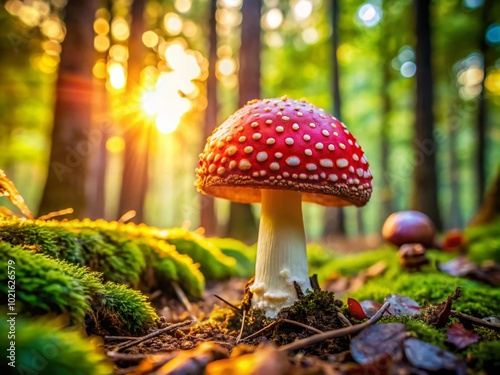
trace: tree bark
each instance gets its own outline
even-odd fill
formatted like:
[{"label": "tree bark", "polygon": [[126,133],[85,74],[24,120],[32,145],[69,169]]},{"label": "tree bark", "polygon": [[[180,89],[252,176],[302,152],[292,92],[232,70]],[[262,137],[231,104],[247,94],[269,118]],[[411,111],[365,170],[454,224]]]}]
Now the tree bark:
[{"label": "tree bark", "polygon": [[475,216],[471,221],[469,225],[474,226],[490,223],[500,218],[500,167],[497,171],[496,176],[485,198],[483,203],[478,212]]},{"label": "tree bark", "polygon": [[87,216],[88,197],[87,184],[89,175],[88,164],[89,156],[95,151],[97,134],[91,134],[92,76],[92,71],[94,51],[93,40],[94,36],[92,26],[97,5],[95,0],[83,1],[69,0],[65,10],[65,23],[67,27],[66,36],[62,44],[62,50],[60,58],[59,73],[56,85],[56,97],[52,135],[52,144],[47,178],[38,214],[44,214],[67,208],[73,208],[74,213],[67,217],[80,218]]},{"label": "tree bark", "polygon": [[[241,108],[248,101],[260,97],[260,62],[261,42],[260,38],[261,30],[260,22],[261,16],[261,8],[262,0],[244,0],[242,8],[241,43],[239,58],[239,104]],[[226,235],[240,239],[248,243],[256,242],[258,230],[256,221],[251,210],[251,206],[247,204],[236,203],[232,202],[230,212]]]},{"label": "tree bark", "polygon": [[[123,171],[118,215],[120,216],[133,209],[137,213],[130,221],[140,223],[144,221],[144,206],[148,185],[149,150],[151,145],[152,124],[148,124],[138,116],[138,109],[120,120],[124,128],[124,136],[125,146]],[[129,45],[128,76],[127,83],[127,99],[132,109],[137,106],[135,96],[140,83],[140,74],[144,64],[143,60],[146,50],[141,38],[145,28],[144,12],[145,0],[134,0],[132,4],[131,13],[132,18]]]},{"label": "tree bark", "polygon": [[433,86],[431,55],[432,50],[431,43],[430,10],[430,0],[414,0],[414,6],[416,18],[416,61],[417,69],[416,110],[415,135],[414,148],[415,166],[413,182],[412,208],[428,215],[438,230],[442,228],[438,197],[438,183],[436,167],[436,159],[437,145],[434,138]]},{"label": "tree bark", "polygon": [[[206,139],[210,136],[217,123],[218,104],[217,89],[217,81],[215,67],[217,60],[217,44],[216,21],[217,0],[211,0],[209,10],[209,50],[208,57],[209,69],[207,81],[207,106],[205,114],[205,118],[203,144],[204,144]],[[200,226],[205,229],[205,236],[214,236],[217,232],[217,217],[215,213],[214,198],[202,194],[200,200]]]},{"label": "tree bark", "polygon": [[[339,67],[337,53],[339,44],[338,39],[338,25],[339,7],[338,0],[332,0],[331,3],[332,29],[332,85],[333,107],[333,113],[336,118],[340,120],[341,118],[341,103],[339,77]],[[330,207],[326,207],[324,214],[324,223],[322,236],[325,240],[330,236],[345,236],[346,232],[345,225],[345,220],[344,209],[340,207],[336,208]],[[358,223],[363,219],[358,218]]]}]

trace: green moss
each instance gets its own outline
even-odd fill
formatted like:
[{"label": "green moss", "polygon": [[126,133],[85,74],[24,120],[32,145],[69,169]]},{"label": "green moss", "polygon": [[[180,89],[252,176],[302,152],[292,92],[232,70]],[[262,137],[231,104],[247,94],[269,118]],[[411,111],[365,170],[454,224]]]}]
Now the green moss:
[{"label": "green moss", "polygon": [[446,339],[446,335],[445,330],[436,328],[422,321],[420,315],[404,316],[384,315],[379,322],[384,323],[401,323],[405,325],[408,331],[413,335],[421,340],[432,344],[447,350],[446,344],[445,343]]},{"label": "green moss", "polygon": [[246,245],[242,242],[231,238],[207,238],[207,241],[219,248],[223,254],[236,260],[236,264],[233,270],[233,275],[238,277],[249,278],[254,275],[255,267],[255,249]]},{"label": "green moss", "polygon": [[490,224],[468,228],[465,233],[469,243],[467,247],[468,255],[471,260],[478,263],[488,260],[492,260],[500,264],[500,220],[497,221]]},{"label": "green moss", "polygon": [[[108,282],[103,286],[101,275],[91,271],[87,268],[75,265],[6,243],[0,241],[0,260],[4,265],[9,260],[14,261],[16,282],[16,311],[21,314],[34,315],[39,315],[51,312],[57,314],[64,314],[69,318],[70,323],[79,324],[86,322],[88,331],[100,333],[113,331],[114,327],[108,328],[105,323],[112,319],[114,324],[124,334],[144,333],[153,325],[157,318],[156,314],[147,301],[145,296],[122,285]],[[0,293],[3,301],[7,301],[8,286],[7,266],[0,270]],[[98,319],[103,318],[103,323]]]},{"label": "green moss", "polygon": [[[90,309],[88,303],[89,295],[101,287],[99,279],[96,275],[79,268],[64,261],[58,261],[41,254],[12,245],[4,242],[0,242],[0,263],[6,265],[9,260],[14,261],[15,273],[16,311],[25,312],[36,315],[51,312],[59,314],[67,314],[71,322],[82,323],[85,315]],[[7,267],[1,267],[0,272],[0,291],[3,301],[7,301]]]},{"label": "green moss", "polygon": [[462,353],[462,357],[467,358],[471,365],[478,373],[480,372],[490,374],[498,374],[498,370],[500,369],[500,339],[495,341],[481,341],[470,346]]},{"label": "green moss", "polygon": [[137,291],[130,289],[123,285],[111,282],[107,282],[102,290],[96,293],[93,299],[92,305],[95,316],[99,319],[96,328],[96,333],[116,335],[141,334],[145,332],[156,324],[158,317],[155,311],[151,306],[146,296]]},{"label": "green moss", "polygon": [[327,249],[323,246],[317,243],[311,243],[307,245],[307,252],[308,262],[311,274],[316,273],[318,269],[324,266],[328,263],[333,260],[334,256],[333,250]]},{"label": "green moss", "polygon": [[141,272],[144,270],[146,264],[143,253],[130,239],[120,234],[107,231],[101,231],[85,228],[78,232],[78,237],[84,249],[85,264],[93,270],[101,272],[106,280],[112,281],[123,284],[127,284],[136,287],[139,281]]},{"label": "green moss", "polygon": [[215,245],[198,234],[180,229],[172,229],[162,238],[168,242],[174,245],[179,253],[188,255],[195,262],[200,264],[200,270],[206,278],[210,280],[215,279],[223,279],[231,277],[234,273],[236,263],[235,259],[227,256]]},{"label": "green moss", "polygon": [[48,227],[39,221],[32,221],[13,218],[2,218],[0,215],[0,240],[16,245],[33,248],[33,249],[47,254],[55,258],[60,258],[76,264],[84,264],[81,245],[77,240],[74,233],[62,227]]},{"label": "green moss", "polygon": [[[15,330],[15,365],[18,373],[26,374],[88,375],[113,375],[113,366],[107,362],[106,357],[97,347],[95,340],[84,337],[77,331],[63,328],[63,324],[58,320],[51,320],[44,318],[28,318],[17,315],[16,319]],[[4,356],[0,365],[0,369],[3,374],[13,373],[14,369],[7,364],[11,361],[5,356],[11,344],[7,334],[9,328],[7,319],[1,319],[0,324],[0,331],[4,333],[0,337],[0,346]]]}]

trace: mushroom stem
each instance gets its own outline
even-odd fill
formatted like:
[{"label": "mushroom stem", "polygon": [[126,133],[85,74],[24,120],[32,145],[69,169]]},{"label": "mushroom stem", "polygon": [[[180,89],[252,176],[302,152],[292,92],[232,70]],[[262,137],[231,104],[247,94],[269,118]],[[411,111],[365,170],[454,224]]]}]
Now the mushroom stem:
[{"label": "mushroom stem", "polygon": [[312,290],[309,279],[305,236],[302,215],[301,192],[269,189],[262,189],[261,194],[262,203],[257,252],[255,279],[250,291],[253,293],[252,302],[253,307],[263,309],[268,317],[275,317],[283,307],[291,306],[298,298],[294,285],[295,281],[305,293],[307,289]]}]

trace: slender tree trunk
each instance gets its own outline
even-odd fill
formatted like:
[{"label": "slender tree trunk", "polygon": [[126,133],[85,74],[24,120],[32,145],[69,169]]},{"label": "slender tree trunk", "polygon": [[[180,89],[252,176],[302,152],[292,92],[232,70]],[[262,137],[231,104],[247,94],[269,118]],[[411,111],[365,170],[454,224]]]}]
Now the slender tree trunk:
[{"label": "slender tree trunk", "polygon": [[52,143],[47,180],[45,186],[38,214],[44,214],[69,207],[75,209],[72,217],[81,218],[86,217],[88,203],[87,184],[89,172],[88,159],[91,153],[95,152],[95,142],[90,133],[91,125],[93,47],[93,33],[92,26],[97,5],[95,0],[82,1],[70,0],[65,9],[65,23],[67,27],[66,37],[62,45],[58,79],[56,85],[56,98],[52,136]]},{"label": "slender tree trunk", "polygon": [[486,170],[486,166],[487,144],[486,140],[487,126],[486,120],[487,112],[484,81],[485,83],[487,68],[490,64],[489,57],[489,47],[486,41],[485,36],[489,23],[490,16],[491,18],[493,1],[491,0],[486,0],[483,5],[481,15],[482,26],[479,35],[479,49],[483,56],[483,79],[481,83],[481,91],[478,97],[478,103],[476,129],[476,149],[475,168],[477,176],[476,181],[477,197],[478,207],[482,204],[486,188],[487,175]]},{"label": "slender tree trunk", "polygon": [[[261,30],[260,22],[261,16],[261,8],[262,0],[244,0],[242,8],[241,41],[239,60],[239,104],[241,108],[247,101],[260,97],[260,62],[261,42],[260,38]],[[255,242],[257,238],[257,224],[252,212],[250,205],[232,202],[230,209],[230,215],[226,235],[233,237],[238,238],[248,243]]]},{"label": "slender tree trunk", "polygon": [[[389,91],[389,87],[392,77],[392,68],[390,64],[391,63],[387,56],[391,56],[388,50],[381,50],[381,54],[383,55],[382,67],[381,98],[382,102],[381,115],[380,142],[380,153],[381,167],[382,171],[389,171],[390,139],[390,117],[392,109],[392,102]],[[386,178],[382,178],[381,181],[382,186],[381,197],[380,228],[387,218],[394,211],[393,198],[393,187],[390,183],[390,180]],[[382,44],[382,48],[386,45],[387,41],[383,37]]]},{"label": "slender tree trunk", "polygon": [[[340,120],[341,118],[341,103],[339,77],[339,67],[337,53],[339,44],[338,39],[338,25],[339,7],[338,0],[331,0],[332,28],[332,83],[333,105],[334,103],[333,113],[336,118]],[[324,223],[322,236],[326,239],[330,236],[346,235],[344,209],[340,207],[336,208],[326,207],[324,214]]]},{"label": "slender tree trunk", "polygon": [[[460,206],[460,176],[459,169],[460,165],[457,155],[457,132],[459,117],[453,110],[449,115],[449,136],[448,149],[450,173],[450,186],[449,227],[452,228],[461,228],[463,225],[463,218]],[[456,103],[453,107],[457,110]]]},{"label": "slender tree trunk", "polygon": [[470,225],[473,226],[491,223],[496,220],[500,219],[500,168],[498,168],[496,175],[490,187],[488,192],[485,197],[484,201],[478,212],[472,220],[471,219]]},{"label": "slender tree trunk", "polygon": [[[207,138],[211,134],[217,123],[218,104],[217,89],[217,83],[215,67],[217,60],[217,43],[216,20],[217,0],[211,0],[209,10],[210,14],[209,29],[209,54],[208,58],[209,66],[209,71],[207,81],[207,106],[205,114],[205,118],[203,144]],[[205,195],[201,195],[200,222],[200,226],[204,228],[206,236],[212,236],[216,235],[217,227],[217,217],[215,213],[214,198]]]},{"label": "slender tree trunk", "polygon": [[438,184],[436,166],[437,145],[434,139],[433,87],[431,54],[430,0],[414,0],[414,4],[416,19],[416,35],[417,39],[416,50],[417,79],[415,137],[414,145],[415,159],[415,165],[413,185],[412,208],[423,212],[428,215],[438,229],[442,229],[438,198]]},{"label": "slender tree trunk", "polygon": [[[125,148],[121,190],[118,215],[122,215],[131,210],[135,210],[136,214],[130,221],[140,223],[144,221],[144,206],[148,185],[149,150],[151,145],[151,137],[152,127],[138,116],[138,109],[123,118]],[[128,76],[127,85],[127,99],[132,109],[136,107],[137,99],[134,100],[140,83],[140,73],[144,64],[143,60],[146,50],[141,38],[145,28],[144,12],[145,0],[134,0],[132,4],[131,13],[132,18],[129,45]]]}]

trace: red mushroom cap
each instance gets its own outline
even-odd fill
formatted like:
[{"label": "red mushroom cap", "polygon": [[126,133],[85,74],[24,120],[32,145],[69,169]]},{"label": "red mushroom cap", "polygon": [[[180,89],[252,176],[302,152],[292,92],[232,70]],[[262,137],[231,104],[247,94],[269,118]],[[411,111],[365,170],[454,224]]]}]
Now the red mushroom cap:
[{"label": "red mushroom cap", "polygon": [[435,245],[434,241],[436,229],[428,216],[421,212],[412,210],[407,210],[394,213],[389,216],[384,223],[382,229],[383,238],[387,241],[399,247],[408,243],[419,243],[428,248]]},{"label": "red mushroom cap", "polygon": [[196,171],[198,179],[197,187],[202,193],[243,203],[251,203],[260,202],[260,189],[275,189],[299,191],[303,193],[303,200],[327,206],[364,205],[369,201],[372,191],[372,177],[367,160],[359,144],[343,123],[304,100],[295,100],[284,98],[254,100],[249,102],[219,126],[207,140],[204,150],[200,155],[199,167]]}]

